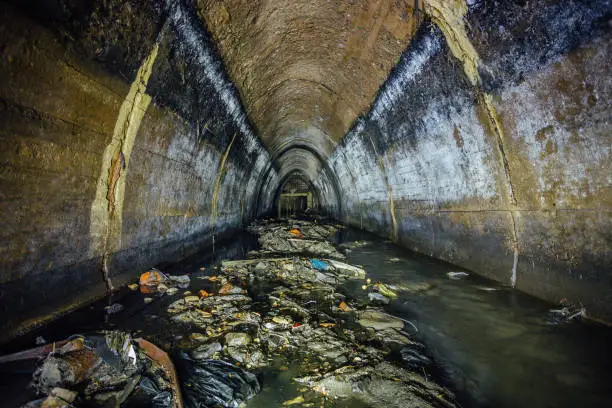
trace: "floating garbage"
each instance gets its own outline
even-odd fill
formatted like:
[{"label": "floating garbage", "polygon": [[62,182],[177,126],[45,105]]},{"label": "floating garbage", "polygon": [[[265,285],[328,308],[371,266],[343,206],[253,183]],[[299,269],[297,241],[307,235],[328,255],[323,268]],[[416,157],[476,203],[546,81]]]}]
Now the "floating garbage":
[{"label": "floating garbage", "polygon": [[550,309],[546,321],[547,323],[553,325],[565,324],[569,323],[574,320],[586,317],[586,309],[583,307],[578,307],[567,302],[562,301],[559,308],[555,309]]},{"label": "floating garbage", "polygon": [[104,309],[107,314],[115,314],[120,312],[124,310],[124,306],[122,304],[118,303],[114,303],[114,304],[107,306]]},{"label": "floating garbage", "polygon": [[343,312],[347,312],[353,309],[349,306],[343,301],[339,304],[338,308]]},{"label": "floating garbage", "polygon": [[371,302],[375,303],[388,304],[391,300],[380,293],[375,292],[371,292],[369,293],[368,294],[368,298]]},{"label": "floating garbage", "polygon": [[289,231],[291,235],[292,235],[296,238],[301,239],[303,236],[301,230],[298,228],[293,228]]},{"label": "floating garbage", "polygon": [[157,292],[157,286],[168,280],[168,278],[162,272],[154,268],[141,274],[139,281],[140,289],[141,293],[149,294]]},{"label": "floating garbage", "polygon": [[313,268],[317,270],[324,271],[329,269],[329,264],[321,260],[317,259],[311,259],[310,261]]},{"label": "floating garbage", "polygon": [[397,298],[397,293],[393,291],[390,287],[382,283],[379,282],[374,285],[374,289],[387,298]]},{"label": "floating garbage", "polygon": [[469,274],[465,272],[448,272],[447,275],[450,279],[454,280],[458,280],[466,277],[470,275]]}]

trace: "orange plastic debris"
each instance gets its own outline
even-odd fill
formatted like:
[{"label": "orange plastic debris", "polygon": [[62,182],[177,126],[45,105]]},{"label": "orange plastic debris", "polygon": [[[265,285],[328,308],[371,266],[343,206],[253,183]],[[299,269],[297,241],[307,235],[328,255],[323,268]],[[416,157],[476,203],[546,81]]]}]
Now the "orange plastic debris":
[{"label": "orange plastic debris", "polygon": [[211,295],[208,292],[202,289],[202,290],[199,291],[199,296],[202,297],[208,297]]},{"label": "orange plastic debris", "polygon": [[298,238],[302,238],[303,235],[302,234],[301,230],[297,228],[294,228],[289,231],[294,237]]},{"label": "orange plastic debris", "polygon": [[215,281],[217,280],[217,276],[212,276],[207,279],[211,281]]},{"label": "orange plastic debris", "polygon": [[141,274],[139,282],[140,286],[144,285],[153,286],[165,281],[165,276],[160,272],[156,270],[150,270]]},{"label": "orange plastic debris", "polygon": [[218,291],[219,294],[222,295],[226,295],[230,294],[233,288],[233,286],[229,283],[227,283],[221,287]]},{"label": "orange plastic debris", "polygon": [[350,308],[343,300],[339,305],[338,307],[344,312],[346,312],[351,309]]},{"label": "orange plastic debris", "polygon": [[140,292],[144,294],[149,294],[157,292],[157,286],[167,279],[161,272],[155,269],[152,269],[141,274],[139,281],[140,288]]}]

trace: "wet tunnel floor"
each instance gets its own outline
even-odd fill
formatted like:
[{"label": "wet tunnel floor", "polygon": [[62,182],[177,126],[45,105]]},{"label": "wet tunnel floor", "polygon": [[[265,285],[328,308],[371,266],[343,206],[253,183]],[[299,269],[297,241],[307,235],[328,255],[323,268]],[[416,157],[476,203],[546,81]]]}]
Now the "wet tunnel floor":
[{"label": "wet tunnel floor", "polygon": [[[608,407],[612,399],[612,330],[586,322],[573,321],[567,324],[551,325],[547,319],[548,311],[554,306],[491,281],[472,275],[460,280],[450,280],[446,273],[462,269],[406,250],[368,233],[345,228],[336,236],[336,243],[351,248],[347,253],[347,263],[363,266],[372,280],[392,284],[401,289],[398,297],[385,307],[387,312],[412,322],[418,331],[412,329],[414,338],[423,343],[435,363],[428,373],[456,394],[459,404],[466,407]],[[76,333],[84,333],[102,329],[121,329],[146,338],[168,350],[176,346],[190,331],[170,333],[159,321],[170,303],[180,298],[181,293],[156,299],[150,304],[144,304],[142,294],[125,289],[111,298],[102,300],[70,314],[1,348],[0,355],[34,346],[36,337],[41,336],[49,341],[59,340]],[[252,236],[245,234],[219,245],[213,257],[209,250],[193,256],[179,263],[162,267],[169,274],[191,274],[191,285],[188,290],[197,293],[203,281],[193,277],[214,274],[220,260],[246,258],[246,253],[255,246]],[[294,373],[291,367],[278,368],[273,366],[264,371],[262,392],[246,404],[250,407],[281,406],[282,402],[296,397],[298,386],[292,380]],[[31,377],[30,373],[14,374],[0,373],[0,391],[4,397],[3,406],[17,406],[31,399],[24,391]],[[343,288],[347,295],[359,299],[368,298],[359,281],[349,281]],[[114,315],[106,315],[104,306],[120,302],[126,309]],[[354,401],[345,406],[357,407]]]}]

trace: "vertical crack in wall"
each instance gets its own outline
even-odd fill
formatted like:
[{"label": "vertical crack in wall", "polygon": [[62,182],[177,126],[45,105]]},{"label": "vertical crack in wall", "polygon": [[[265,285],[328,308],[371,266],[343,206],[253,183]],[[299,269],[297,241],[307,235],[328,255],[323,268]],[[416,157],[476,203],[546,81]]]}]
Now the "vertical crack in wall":
[{"label": "vertical crack in wall", "polygon": [[220,187],[224,173],[225,165],[235,138],[237,134],[234,134],[222,157],[220,162],[215,184],[213,193],[212,202],[212,230],[213,250],[214,252],[215,237],[216,221],[218,210],[218,195]]},{"label": "vertical crack in wall", "polygon": [[[441,30],[453,55],[462,62],[464,71],[471,83],[475,87],[480,105],[486,110],[490,127],[495,136],[501,163],[504,173],[506,184],[509,207],[514,207],[517,203],[511,178],[510,169],[504,146],[504,134],[494,105],[492,96],[482,90],[482,81],[478,69],[480,62],[479,56],[473,45],[467,36],[465,24],[465,17],[468,11],[466,0],[426,0],[425,5],[425,12]],[[516,273],[519,253],[519,247],[515,216],[515,211],[511,208],[509,212],[512,220],[512,234],[513,264],[510,281],[515,288],[517,277]]]},{"label": "vertical crack in wall", "polygon": [[387,172],[385,167],[383,161],[382,157],[378,154],[375,144],[370,135],[368,133],[368,137],[371,143],[381,171],[383,175],[386,186],[388,191],[389,199],[389,208],[391,217],[392,225],[392,230],[390,239],[394,242],[398,242],[398,237],[397,222],[395,212],[395,208],[393,198],[392,188],[389,182]]},{"label": "vertical crack in wall", "polygon": [[110,258],[121,246],[122,222],[122,216],[127,174],[129,163],[135,140],[140,124],[151,101],[151,97],[146,94],[146,88],[158,53],[159,39],[155,44],[150,54],[143,62],[120,108],[111,141],[107,146],[103,154],[101,171],[98,179],[96,193],[90,212],[90,234],[91,242],[89,252],[90,257],[102,256],[102,262],[101,269],[108,292],[113,290],[109,267]]}]

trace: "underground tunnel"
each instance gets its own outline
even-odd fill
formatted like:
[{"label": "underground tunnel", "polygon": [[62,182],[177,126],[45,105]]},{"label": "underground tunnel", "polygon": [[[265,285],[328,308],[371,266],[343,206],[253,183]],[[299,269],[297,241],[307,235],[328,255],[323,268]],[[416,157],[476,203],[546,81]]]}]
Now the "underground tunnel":
[{"label": "underground tunnel", "polygon": [[0,246],[0,387],[7,407],[271,407],[278,406],[365,407],[605,407],[612,405],[612,272],[611,108],[612,2],[608,0],[6,0],[0,3],[0,187],[2,240]]}]

